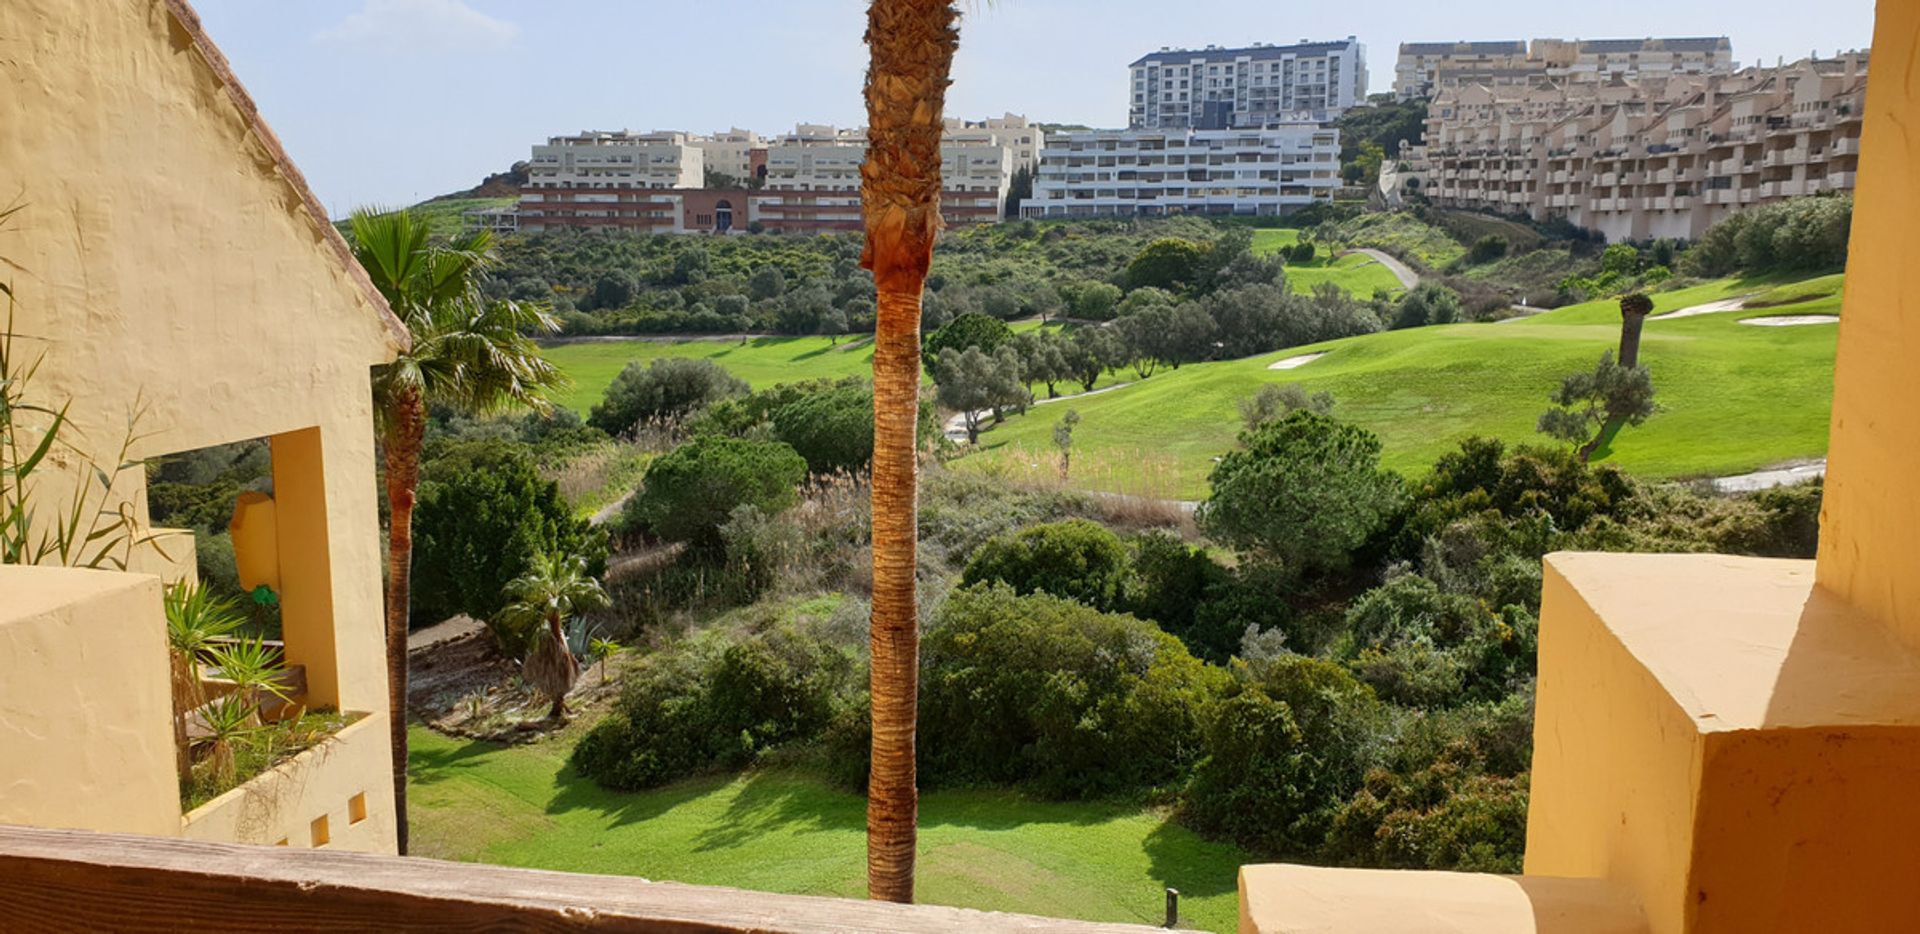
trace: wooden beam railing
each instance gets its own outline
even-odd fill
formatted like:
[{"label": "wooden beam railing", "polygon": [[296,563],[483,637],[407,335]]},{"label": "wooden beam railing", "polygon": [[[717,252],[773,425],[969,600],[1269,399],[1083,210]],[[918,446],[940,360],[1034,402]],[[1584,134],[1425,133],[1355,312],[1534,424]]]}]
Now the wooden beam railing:
[{"label": "wooden beam railing", "polygon": [[672,934],[825,934],[833,932],[1020,932],[1024,934],[1145,934],[1163,929],[1131,925],[1094,923],[936,906],[916,906],[847,899],[769,894],[735,889],[332,851],[204,843],[178,839],[0,825],[0,931],[71,932],[87,931],[327,932],[398,931],[668,932]]}]

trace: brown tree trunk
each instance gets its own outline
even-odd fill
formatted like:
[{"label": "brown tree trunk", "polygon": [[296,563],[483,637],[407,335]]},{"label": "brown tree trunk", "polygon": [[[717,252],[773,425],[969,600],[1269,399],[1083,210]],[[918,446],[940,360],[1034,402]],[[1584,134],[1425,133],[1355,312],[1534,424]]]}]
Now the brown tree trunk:
[{"label": "brown tree trunk", "polygon": [[875,274],[877,301],[874,377],[875,440],[872,467],[873,594],[871,626],[872,741],[868,815],[869,897],[898,902],[913,901],[917,819],[916,750],[918,658],[916,429],[919,397],[921,296],[939,223],[940,153],[945,92],[957,42],[956,13],[948,0],[871,0],[866,38],[872,54],[865,89],[869,118],[869,149],[862,171],[862,198],[866,235],[861,264]]},{"label": "brown tree trunk", "polygon": [[407,726],[408,659],[407,642],[410,613],[411,517],[414,509],[425,416],[424,402],[417,390],[408,390],[392,403],[385,441],[386,483],[390,514],[388,536],[388,585],[386,595],[387,658],[395,816],[398,853],[407,855],[409,834],[407,804],[408,747]]},{"label": "brown tree trunk", "polygon": [[1622,316],[1622,328],[1618,356],[1620,366],[1631,368],[1636,366],[1644,322],[1653,309],[1653,303],[1647,296],[1637,293],[1623,297],[1619,303]]}]

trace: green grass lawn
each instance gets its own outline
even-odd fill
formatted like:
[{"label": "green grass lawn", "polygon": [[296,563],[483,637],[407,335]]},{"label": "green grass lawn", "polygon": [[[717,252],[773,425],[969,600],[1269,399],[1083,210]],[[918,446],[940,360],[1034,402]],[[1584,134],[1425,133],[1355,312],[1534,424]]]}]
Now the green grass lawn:
[{"label": "green grass lawn", "polygon": [[[1474,323],[1394,331],[1276,352],[1260,357],[1187,366],[1097,397],[1034,409],[983,435],[982,450],[957,462],[961,468],[1040,478],[1053,473],[1051,427],[1069,405],[1083,416],[1075,434],[1074,485],[1095,489],[1192,499],[1204,496],[1213,459],[1230,448],[1241,425],[1236,405],[1267,383],[1298,382],[1310,391],[1331,391],[1337,414],[1382,436],[1386,465],[1415,476],[1464,437],[1480,433],[1514,442],[1552,443],[1533,429],[1563,375],[1592,367],[1602,351],[1618,344],[1618,306],[1610,299],[1565,308],[1509,324]],[[1641,427],[1625,429],[1604,460],[1651,479],[1727,475],[1826,452],[1836,333],[1834,325],[1771,328],[1738,325],[1738,319],[1780,313],[1837,313],[1840,297],[1830,295],[1797,305],[1647,322],[1641,360],[1651,369],[1662,410]],[[1655,296],[1659,312],[1761,290],[1781,283],[1723,281]],[[1274,361],[1319,351],[1328,355],[1295,370],[1269,370]]]},{"label": "green grass lawn", "polygon": [[[744,342],[704,340],[683,341],[643,340],[588,341],[547,346],[542,353],[574,381],[567,391],[554,395],[553,402],[583,415],[603,397],[606,388],[629,362],[651,360],[669,356],[706,358],[717,362],[757,390],[783,384],[825,378],[872,375],[872,342],[857,335],[840,338],[836,344],[825,337],[757,337]],[[1015,322],[1011,328],[1017,333],[1042,328],[1037,320]]]},{"label": "green grass lawn", "polygon": [[[416,726],[412,731],[411,844],[414,855],[544,869],[621,875],[785,893],[858,897],[864,896],[864,798],[832,788],[805,771],[778,769],[696,779],[645,793],[611,793],[572,773],[558,742],[509,747],[451,738]],[[1248,857],[1235,847],[1205,841],[1154,813],[1107,804],[1040,802],[1006,791],[935,791],[922,795],[917,895],[926,903],[1120,922],[1159,923],[1165,886],[1182,890],[1183,923],[1214,931],[1232,931],[1237,920],[1236,870]]]},{"label": "green grass lawn", "polygon": [[[1324,251],[1312,261],[1305,264],[1288,263],[1286,272],[1288,283],[1293,290],[1302,294],[1310,294],[1321,282],[1332,282],[1359,299],[1371,298],[1380,288],[1395,293],[1402,291],[1398,279],[1386,267],[1363,255],[1355,254],[1337,257],[1327,255]],[[1270,228],[1254,230],[1251,249],[1256,256],[1265,256],[1299,243],[1301,231],[1289,228]]]}]

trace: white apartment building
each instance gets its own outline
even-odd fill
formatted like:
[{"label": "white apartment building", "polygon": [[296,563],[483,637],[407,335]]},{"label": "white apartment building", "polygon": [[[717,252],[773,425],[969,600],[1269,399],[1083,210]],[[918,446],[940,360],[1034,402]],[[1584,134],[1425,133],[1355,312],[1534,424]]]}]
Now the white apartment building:
[{"label": "white apartment building", "polygon": [[970,121],[957,118],[946,118],[943,138],[949,143],[997,145],[1009,149],[1015,171],[1024,168],[1031,172],[1037,170],[1043,141],[1043,132],[1023,116],[1008,113],[1003,116],[979,121]]},{"label": "white apartment building", "polygon": [[753,174],[753,151],[766,148],[766,142],[755,131],[733,128],[726,131],[704,136],[691,137],[690,144],[701,151],[705,169],[731,176],[744,184]]},{"label": "white apartment building", "polygon": [[1026,218],[1090,217],[1190,213],[1271,216],[1282,215],[1315,202],[1330,201],[1339,182],[1339,146],[1337,130],[1310,124],[1291,124],[1260,128],[1208,130],[1176,129],[1095,130],[1049,135],[1031,197],[1022,203],[1021,215]]},{"label": "white apartment building", "polygon": [[1411,156],[1429,199],[1446,206],[1528,215],[1537,220],[1561,218],[1617,241],[1693,237],[1736,211],[1790,197],[1852,190],[1857,169],[1867,55],[1856,51],[1828,59],[1809,59],[1780,67],[1750,68],[1731,74],[1674,74],[1630,80],[1617,74],[1606,80],[1547,80],[1517,91],[1476,86],[1440,92],[1430,105],[1424,146]]},{"label": "white apartment building", "polygon": [[1431,98],[1443,90],[1480,85],[1491,87],[1524,87],[1541,78],[1601,82],[1617,77],[1630,79],[1730,73],[1735,69],[1728,37],[1662,38],[1581,40],[1534,39],[1531,44],[1516,40],[1473,42],[1418,42],[1401,44],[1396,62],[1394,88],[1397,101]]},{"label": "white apartment building", "polygon": [[1291,46],[1259,45],[1243,48],[1165,49],[1143,56],[1130,65],[1129,126],[1138,129],[1216,129],[1263,126],[1277,123],[1326,122],[1366,100],[1367,80],[1364,46],[1351,35],[1342,41],[1302,42]]},{"label": "white apartment building", "polygon": [[1528,64],[1528,47],[1524,40],[1506,41],[1414,42],[1400,44],[1395,67],[1394,91],[1396,100],[1403,102],[1431,97],[1438,86],[1438,77],[1441,70],[1471,70],[1479,73],[1525,69]]},{"label": "white apartment building", "polygon": [[575,135],[549,138],[547,144],[533,146],[527,188],[567,190],[580,189],[698,187],[701,183],[704,164],[701,151],[685,132],[667,131],[639,134],[628,131],[586,131]]},{"label": "white apartment building", "polygon": [[[755,198],[755,217],[771,232],[860,228],[862,221],[860,197],[860,168],[866,156],[865,132],[805,123],[767,147],[765,185]],[[942,146],[942,216],[951,225],[998,221],[1003,214],[1014,168],[1013,149],[988,139],[949,136]]]}]

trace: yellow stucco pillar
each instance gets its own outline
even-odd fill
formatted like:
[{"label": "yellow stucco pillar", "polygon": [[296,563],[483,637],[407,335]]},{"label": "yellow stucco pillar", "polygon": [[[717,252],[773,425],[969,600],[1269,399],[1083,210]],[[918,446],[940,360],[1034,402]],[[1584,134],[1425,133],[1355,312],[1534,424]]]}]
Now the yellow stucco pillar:
[{"label": "yellow stucco pillar", "polygon": [[339,706],[339,650],[334,606],[325,455],[320,429],[312,428],[276,435],[270,438],[276,507],[282,629],[289,664],[305,665],[309,707]]},{"label": "yellow stucco pillar", "polygon": [[1920,375],[1915,356],[1920,350],[1920,264],[1914,264],[1914,224],[1920,217],[1920,72],[1915,68],[1920,42],[1920,4],[1907,0],[1879,0],[1877,12],[1836,370],[1828,470],[1818,564],[1818,583],[1893,630],[1905,644],[1920,649],[1920,507]]}]

